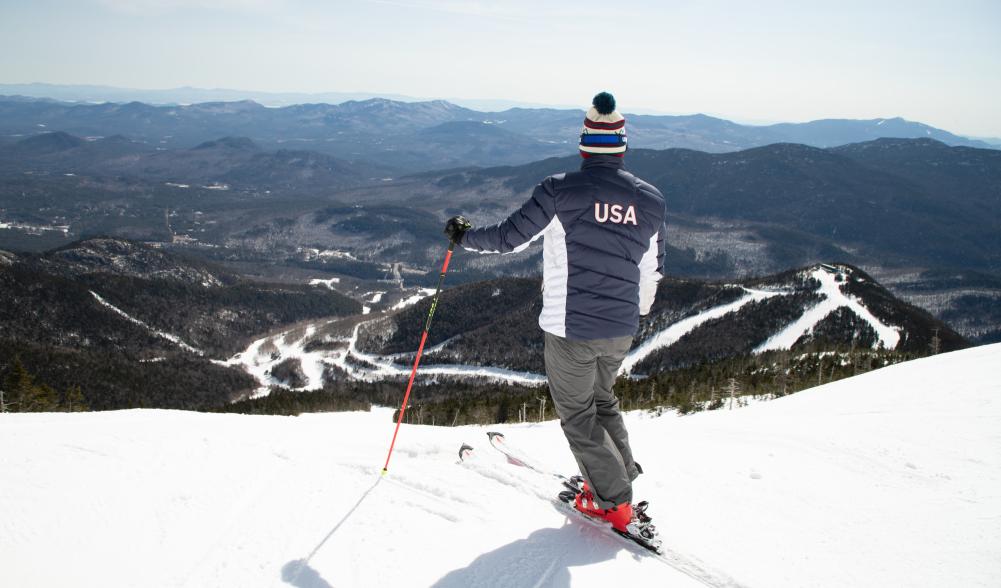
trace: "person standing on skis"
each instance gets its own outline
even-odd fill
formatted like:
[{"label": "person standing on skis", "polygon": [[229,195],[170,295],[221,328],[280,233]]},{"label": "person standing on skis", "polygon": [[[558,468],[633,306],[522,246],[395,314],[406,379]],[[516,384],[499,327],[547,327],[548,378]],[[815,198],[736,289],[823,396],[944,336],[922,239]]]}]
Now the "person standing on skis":
[{"label": "person standing on skis", "polygon": [[580,171],[554,175],[544,179],[534,190],[530,199],[502,223],[477,229],[461,216],[448,219],[444,233],[464,249],[486,253],[514,253],[524,250],[534,241],[543,237],[543,309],[538,320],[545,336],[545,365],[549,386],[562,427],[586,484],[574,503],[583,512],[607,520],[622,532],[633,519],[632,482],[642,471],[633,458],[628,436],[612,386],[639,324],[639,316],[648,314],[654,301],[657,283],[664,273],[666,222],[665,201],[659,190],[624,170],[624,156],[627,149],[624,117],[616,111],[614,96],[604,91],[595,96],[586,114],[578,148],[583,160]]}]

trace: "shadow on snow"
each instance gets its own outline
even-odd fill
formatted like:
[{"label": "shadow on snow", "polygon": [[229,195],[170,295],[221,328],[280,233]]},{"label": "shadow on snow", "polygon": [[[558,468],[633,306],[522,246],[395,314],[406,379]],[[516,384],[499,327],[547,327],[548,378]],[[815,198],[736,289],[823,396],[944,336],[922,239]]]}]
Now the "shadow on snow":
[{"label": "shadow on snow", "polygon": [[504,587],[567,588],[571,586],[570,568],[589,565],[614,559],[624,547],[617,541],[611,540],[606,532],[588,525],[576,523],[569,519],[562,527],[540,529],[526,537],[479,556],[466,567],[452,571],[435,583],[432,588]]},{"label": "shadow on snow", "polygon": [[318,572],[309,565],[311,560],[322,547],[353,514],[378,485],[382,480],[381,475],[370,488],[363,493],[355,504],[315,547],[308,556],[302,559],[290,561],[283,566],[281,572],[283,581],[298,588],[333,588]]}]

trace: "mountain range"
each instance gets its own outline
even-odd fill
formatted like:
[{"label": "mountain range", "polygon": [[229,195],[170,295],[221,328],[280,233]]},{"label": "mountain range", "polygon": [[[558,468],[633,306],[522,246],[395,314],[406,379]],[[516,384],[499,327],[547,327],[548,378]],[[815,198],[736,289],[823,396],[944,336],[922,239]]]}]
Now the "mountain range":
[{"label": "mountain range", "polygon": [[[156,148],[187,148],[225,136],[246,136],[267,149],[291,148],[317,151],[348,160],[362,160],[410,172],[453,167],[519,164],[574,153],[584,111],[571,110],[514,108],[499,112],[481,112],[440,100],[424,102],[402,102],[379,98],[335,104],[300,104],[272,109],[252,101],[198,103],[190,105],[156,106],[138,102],[123,103],[81,104],[3,96],[0,100],[0,135],[17,138],[55,130],[89,138],[122,135]],[[651,149],[687,148],[710,152],[728,152],[780,142],[796,142],[819,147],[829,147],[883,137],[935,139],[949,144],[989,148],[989,143],[968,139],[919,123],[896,118],[868,120],[828,120],[760,126],[743,125],[699,114],[682,116],[628,115],[631,147]]]},{"label": "mountain range", "polygon": [[[282,266],[362,279],[381,279],[398,263],[405,279],[419,282],[438,261],[442,219],[462,212],[481,225],[500,220],[523,202],[540,178],[578,167],[579,157],[551,158],[518,166],[456,169],[395,176],[383,165],[345,160],[319,152],[282,149],[268,150],[247,137],[220,137],[189,148],[168,149],[121,136],[89,139],[52,131],[0,145],[0,248],[46,250],[86,236],[109,235],[171,243],[218,262],[243,264],[239,271],[265,271]],[[1001,335],[1001,315],[998,310],[1001,236],[1001,151],[951,146],[929,139],[882,139],[828,149],[781,143],[730,153],[708,153],[684,149],[630,150],[626,167],[661,188],[669,209],[668,264],[673,275],[712,278],[762,275],[821,261],[844,261],[864,268],[899,294],[947,316],[973,340],[987,342]],[[453,280],[466,282],[506,275],[532,276],[538,272],[538,250],[511,256],[457,256]],[[310,258],[309,250],[350,253]]]}]

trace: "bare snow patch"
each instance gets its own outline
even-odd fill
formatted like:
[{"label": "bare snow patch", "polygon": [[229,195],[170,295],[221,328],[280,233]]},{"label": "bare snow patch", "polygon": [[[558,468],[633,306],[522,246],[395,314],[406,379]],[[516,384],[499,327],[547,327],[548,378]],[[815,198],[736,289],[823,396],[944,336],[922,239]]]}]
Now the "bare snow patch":
[{"label": "bare snow patch", "polygon": [[421,300],[435,293],[435,289],[429,288],[422,288],[418,293],[406,298],[395,304],[392,308],[394,310],[400,310],[417,303]]},{"label": "bare snow patch", "polygon": [[312,279],[308,282],[310,286],[324,286],[331,290],[334,290],[333,285],[340,282],[340,278],[333,277],[335,278],[323,279]]}]

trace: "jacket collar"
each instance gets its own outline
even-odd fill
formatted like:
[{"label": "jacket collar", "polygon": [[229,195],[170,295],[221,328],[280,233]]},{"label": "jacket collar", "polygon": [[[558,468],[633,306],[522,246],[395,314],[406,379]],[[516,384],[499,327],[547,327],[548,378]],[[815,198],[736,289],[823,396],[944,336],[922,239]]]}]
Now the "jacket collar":
[{"label": "jacket collar", "polygon": [[581,170],[607,169],[624,169],[624,157],[598,154],[583,159],[581,166]]}]

